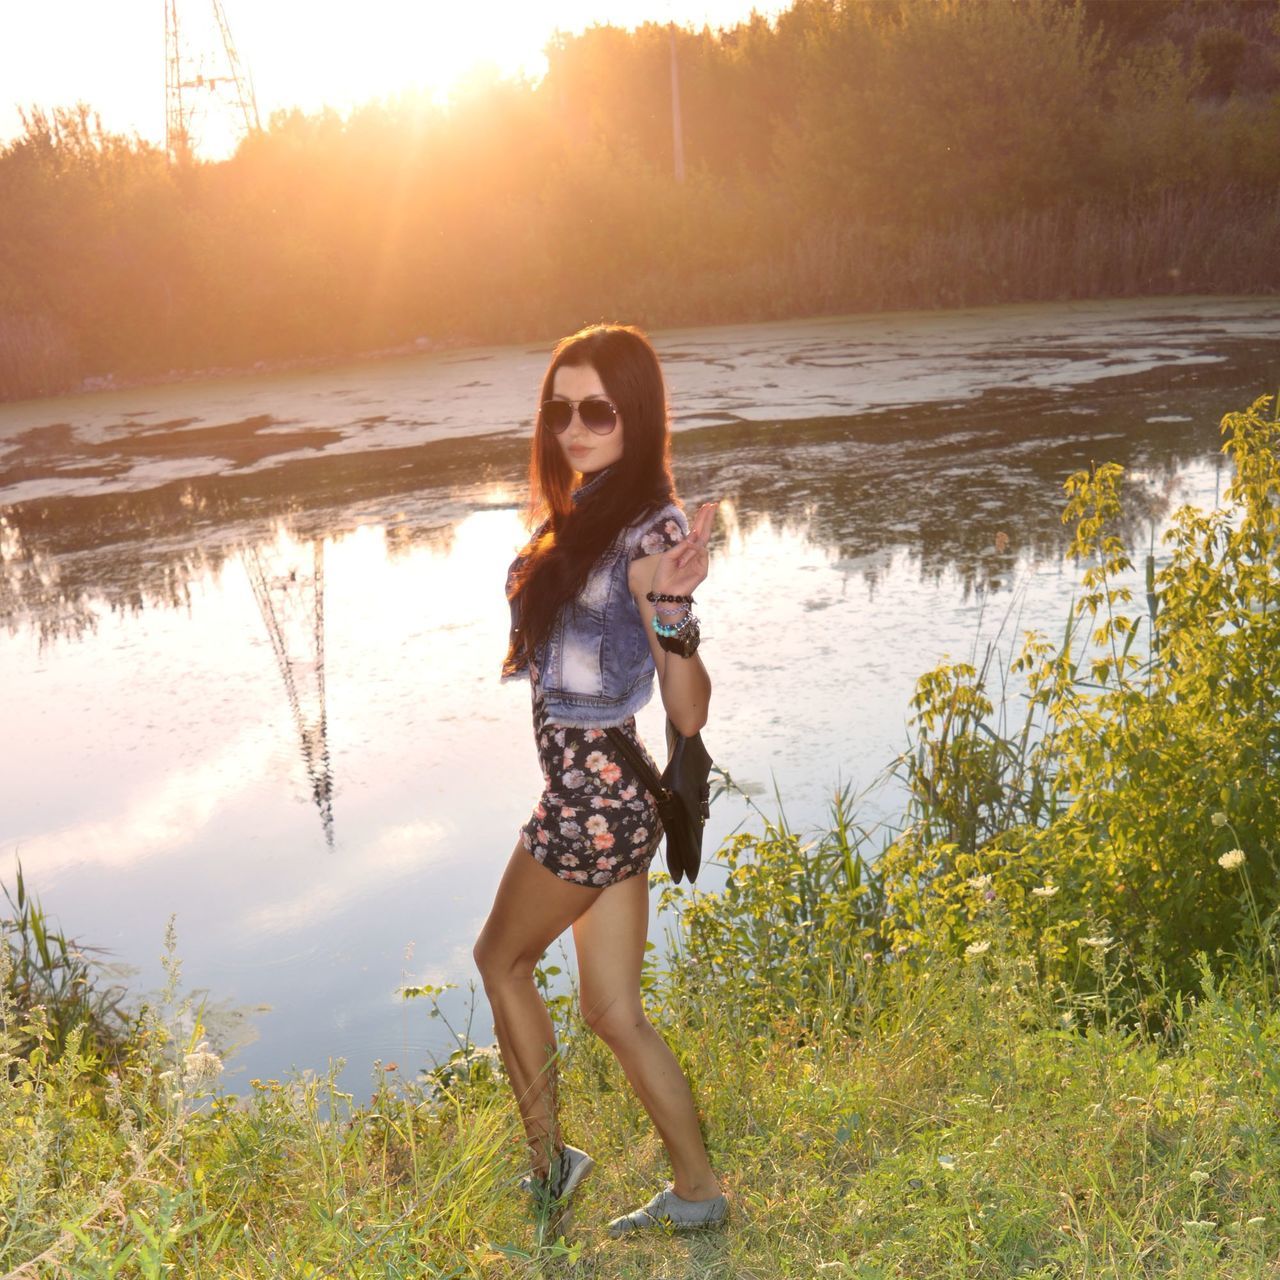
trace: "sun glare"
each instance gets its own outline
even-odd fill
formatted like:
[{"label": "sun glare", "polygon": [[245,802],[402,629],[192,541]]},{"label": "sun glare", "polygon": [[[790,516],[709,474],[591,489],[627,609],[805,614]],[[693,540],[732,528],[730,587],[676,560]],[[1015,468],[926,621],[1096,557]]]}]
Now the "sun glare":
[{"label": "sun glare", "polygon": [[[473,1],[462,5],[433,0],[272,0],[222,0],[222,7],[243,66],[252,83],[264,124],[274,111],[296,108],[312,113],[327,106],[344,113],[367,101],[414,92],[443,105],[472,79],[525,76],[536,81],[546,69],[545,48],[557,30],[573,34],[596,22],[631,27],[649,21],[724,27],[746,19],[753,9],[772,16],[786,5],[736,0],[562,0],[558,4]],[[14,13],[0,47],[0,142],[21,132],[19,108],[70,106],[81,100],[100,114],[106,128],[160,142],[164,137],[165,83],[164,6],[90,5],[84,0],[45,0]],[[226,65],[212,0],[176,0],[191,75],[225,77]],[[198,152],[209,159],[227,153],[240,126],[226,103],[212,102],[199,126]],[[71,50],[60,36],[71,21],[79,37]]]}]

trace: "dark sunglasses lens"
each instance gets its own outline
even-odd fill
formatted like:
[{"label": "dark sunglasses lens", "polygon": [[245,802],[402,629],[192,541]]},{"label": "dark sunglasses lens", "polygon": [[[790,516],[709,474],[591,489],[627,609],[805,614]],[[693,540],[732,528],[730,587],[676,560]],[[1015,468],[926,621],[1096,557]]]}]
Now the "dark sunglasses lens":
[{"label": "dark sunglasses lens", "polygon": [[593,432],[604,434],[612,430],[616,421],[616,414],[613,406],[606,401],[586,399],[580,403],[579,411],[583,424]]},{"label": "dark sunglasses lens", "polygon": [[547,429],[556,434],[562,433],[569,425],[572,419],[573,407],[568,401],[550,400],[543,403],[541,407],[542,422]]}]

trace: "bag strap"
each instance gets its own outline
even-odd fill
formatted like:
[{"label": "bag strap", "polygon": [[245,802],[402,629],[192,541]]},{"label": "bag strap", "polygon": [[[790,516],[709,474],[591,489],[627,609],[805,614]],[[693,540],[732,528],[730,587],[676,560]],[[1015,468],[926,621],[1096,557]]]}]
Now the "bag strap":
[{"label": "bag strap", "polygon": [[659,802],[666,803],[669,797],[660,777],[619,727],[609,727],[604,732],[618,748],[629,762],[647,788]]}]

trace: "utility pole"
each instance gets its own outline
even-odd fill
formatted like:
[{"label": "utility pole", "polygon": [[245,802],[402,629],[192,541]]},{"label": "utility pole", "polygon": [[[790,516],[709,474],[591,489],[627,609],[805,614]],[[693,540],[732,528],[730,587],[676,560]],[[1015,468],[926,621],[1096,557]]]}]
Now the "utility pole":
[{"label": "utility pole", "polygon": [[673,137],[674,173],[676,182],[682,184],[685,180],[685,168],[677,58],[676,53],[675,22],[671,20],[669,27],[671,86]]}]

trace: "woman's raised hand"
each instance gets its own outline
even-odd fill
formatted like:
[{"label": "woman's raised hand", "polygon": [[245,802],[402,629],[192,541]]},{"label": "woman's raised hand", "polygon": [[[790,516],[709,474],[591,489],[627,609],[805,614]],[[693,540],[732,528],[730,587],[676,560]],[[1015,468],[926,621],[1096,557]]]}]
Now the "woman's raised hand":
[{"label": "woman's raised hand", "polygon": [[662,554],[657,565],[651,590],[657,593],[691,595],[696,587],[707,578],[709,563],[709,544],[719,502],[702,503],[691,525],[689,535],[679,543]]}]

